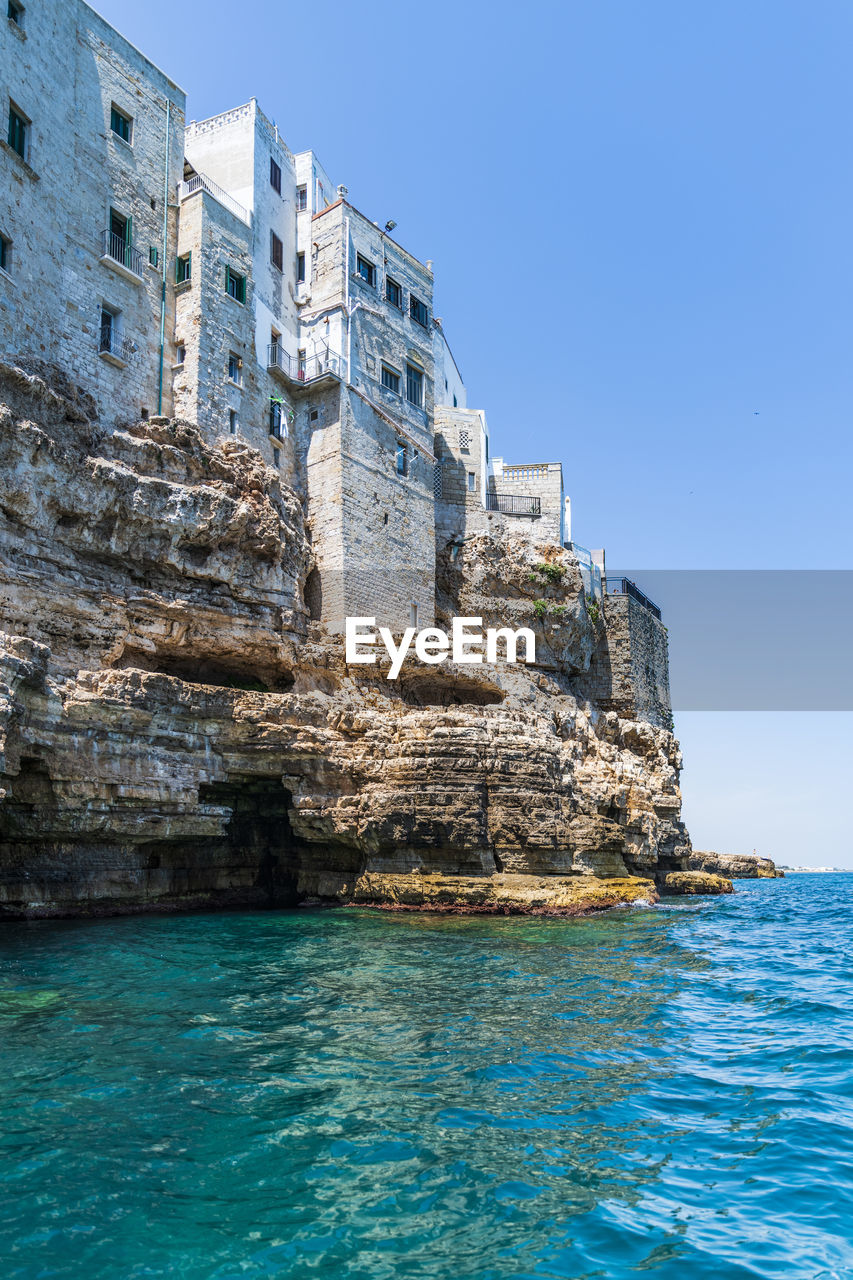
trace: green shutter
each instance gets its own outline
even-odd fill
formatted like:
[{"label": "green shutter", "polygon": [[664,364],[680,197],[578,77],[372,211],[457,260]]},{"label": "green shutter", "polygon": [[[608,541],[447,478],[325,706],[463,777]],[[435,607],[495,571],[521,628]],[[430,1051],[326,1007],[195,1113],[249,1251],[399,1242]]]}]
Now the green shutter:
[{"label": "green shutter", "polygon": [[246,277],[241,275],[240,280],[239,295],[240,295],[239,299],[241,303],[245,304],[246,298]]}]

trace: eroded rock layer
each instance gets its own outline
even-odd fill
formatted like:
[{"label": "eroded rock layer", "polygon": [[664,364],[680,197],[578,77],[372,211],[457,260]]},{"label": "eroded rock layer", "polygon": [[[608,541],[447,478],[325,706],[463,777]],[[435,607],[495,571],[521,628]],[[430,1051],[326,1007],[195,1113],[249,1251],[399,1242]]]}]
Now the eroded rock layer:
[{"label": "eroded rock layer", "polygon": [[[309,620],[302,593],[313,558],[300,500],[254,452],[232,440],[212,449],[191,425],[156,420],[100,437],[74,389],[53,390],[44,378],[5,369],[6,404],[0,411],[0,912],[10,917],[322,902],[469,910],[582,912],[633,900],[654,901],[662,876],[685,867],[691,846],[680,819],[679,746],[668,731],[603,712],[572,694],[572,678],[587,665],[596,639],[571,553],[555,547],[547,555],[564,566],[564,611],[543,631],[542,666],[410,667],[393,683],[381,667],[345,667],[341,642]],[[511,599],[512,626],[531,613],[531,551],[485,537],[466,549],[463,564],[447,561],[440,599],[509,623],[500,597]]]}]

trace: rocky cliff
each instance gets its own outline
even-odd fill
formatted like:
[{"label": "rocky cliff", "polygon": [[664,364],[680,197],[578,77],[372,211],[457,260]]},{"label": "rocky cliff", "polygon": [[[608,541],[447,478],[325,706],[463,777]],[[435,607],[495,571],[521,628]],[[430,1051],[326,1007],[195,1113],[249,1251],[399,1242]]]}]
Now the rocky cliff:
[{"label": "rocky cliff", "polygon": [[750,855],[722,854],[700,851],[692,851],[684,864],[686,869],[720,875],[730,879],[783,878],[785,873],[778,870],[771,859]]},{"label": "rocky cliff", "polygon": [[[479,614],[502,625],[536,625],[540,641],[538,666],[406,667],[399,681],[388,681],[381,667],[346,667],[341,642],[309,619],[302,593],[313,559],[300,499],[252,450],[233,439],[211,448],[192,425],[156,420],[101,435],[85,397],[44,370],[0,371],[0,841],[0,913],[10,917],[319,902],[472,910],[579,912],[639,899],[654,901],[667,874],[687,869],[690,843],[680,819],[679,746],[668,731],[606,713],[574,694],[573,679],[587,667],[602,620],[589,617],[572,555],[557,547],[537,553],[506,536],[473,538],[460,552],[439,549],[439,612]],[[532,602],[551,592],[558,604],[532,624]]]}]

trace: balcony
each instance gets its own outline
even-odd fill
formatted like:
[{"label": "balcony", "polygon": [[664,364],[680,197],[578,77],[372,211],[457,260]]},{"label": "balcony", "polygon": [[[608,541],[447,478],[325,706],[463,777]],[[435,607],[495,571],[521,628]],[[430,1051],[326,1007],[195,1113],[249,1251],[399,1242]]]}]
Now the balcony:
[{"label": "balcony", "polygon": [[121,275],[135,283],[141,282],[143,278],[143,254],[119,234],[108,229],[100,232],[100,261]]},{"label": "balcony", "polygon": [[137,349],[136,344],[130,339],[118,332],[114,325],[102,325],[100,335],[98,351],[102,358],[119,368],[124,368],[131,360]]},{"label": "balcony", "polygon": [[268,347],[267,370],[291,387],[332,379],[340,381],[344,380],[344,362],[341,356],[333,352],[305,357],[293,357],[285,351],[280,343],[270,343]]},{"label": "balcony", "polygon": [[607,595],[625,595],[635,600],[660,620],[662,616],[660,608],[649,599],[636,585],[633,581],[625,577],[613,578],[608,575],[605,580],[605,590]]},{"label": "balcony", "polygon": [[532,496],[486,492],[486,510],[497,511],[506,515],[534,518],[541,516],[541,498],[537,496]]},{"label": "balcony", "polygon": [[252,217],[250,212],[221,187],[206,175],[201,173],[195,173],[185,181],[178,184],[178,198],[180,202],[200,191],[205,191],[239,220],[251,227]]}]

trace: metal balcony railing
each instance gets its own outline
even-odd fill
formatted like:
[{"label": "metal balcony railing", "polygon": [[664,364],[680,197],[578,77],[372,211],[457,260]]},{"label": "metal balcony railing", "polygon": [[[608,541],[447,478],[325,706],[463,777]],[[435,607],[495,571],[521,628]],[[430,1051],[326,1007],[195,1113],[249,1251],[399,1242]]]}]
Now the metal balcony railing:
[{"label": "metal balcony railing", "polygon": [[101,257],[109,258],[123,267],[139,278],[143,276],[143,254],[123,237],[110,230],[106,229],[100,233]]},{"label": "metal balcony railing", "polygon": [[251,225],[251,213],[204,173],[196,173],[187,180],[178,184],[178,197],[180,201],[202,190],[213,196],[216,200],[247,225]]},{"label": "metal balcony railing", "polygon": [[344,361],[335,351],[304,357],[294,357],[284,350],[280,343],[270,343],[268,347],[267,370],[280,372],[290,382],[306,383],[330,374],[343,380]]},{"label": "metal balcony railing", "polygon": [[514,495],[486,492],[486,504],[487,510],[499,511],[504,514],[521,516],[536,517],[541,516],[541,498],[537,496]]},{"label": "metal balcony railing", "polygon": [[662,616],[660,608],[641,591],[632,580],[624,577],[614,578],[608,575],[605,580],[605,590],[607,595],[626,595],[634,599],[660,620]]},{"label": "metal balcony railing", "polygon": [[113,325],[102,325],[100,334],[99,353],[112,356],[125,362],[129,362],[137,350],[136,344],[129,338],[119,333]]}]

